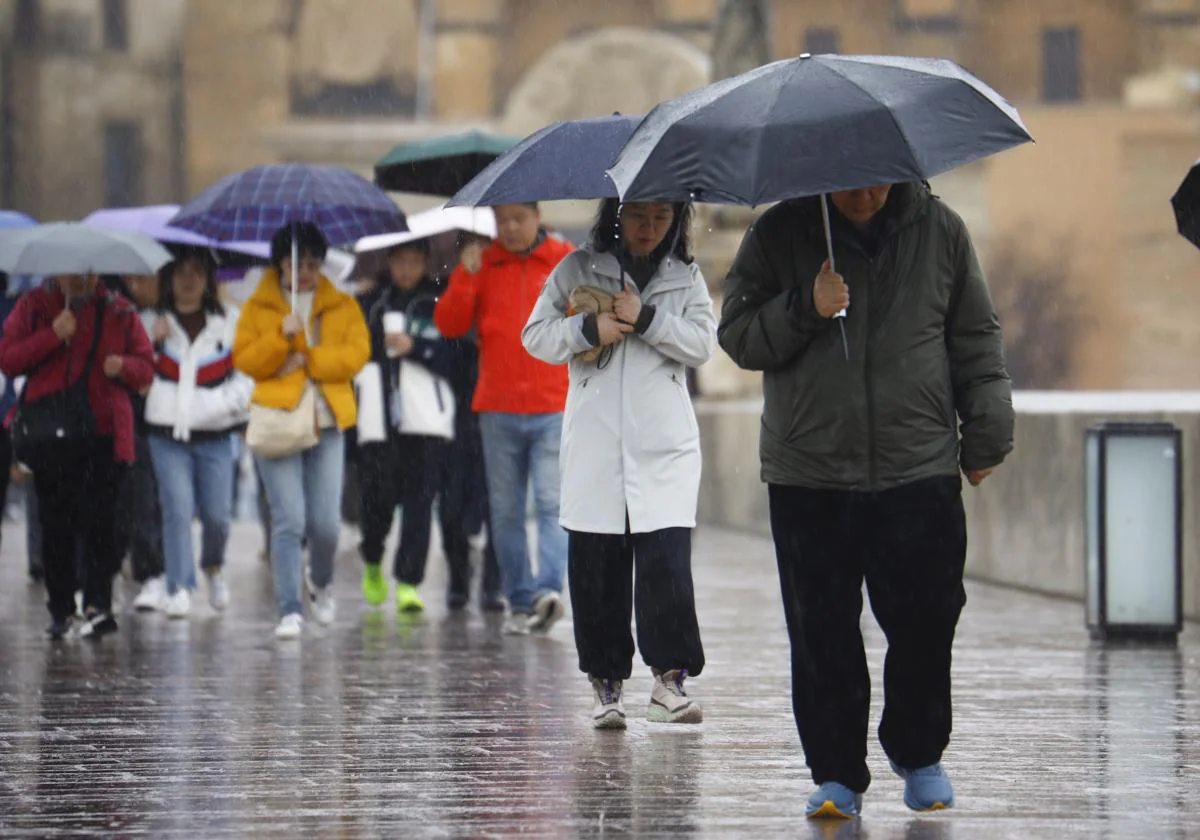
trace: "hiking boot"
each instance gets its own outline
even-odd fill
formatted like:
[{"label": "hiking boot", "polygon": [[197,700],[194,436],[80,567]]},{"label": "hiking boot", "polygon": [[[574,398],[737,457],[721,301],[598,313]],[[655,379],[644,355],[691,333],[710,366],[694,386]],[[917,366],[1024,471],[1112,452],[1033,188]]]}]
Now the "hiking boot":
[{"label": "hiking boot", "polygon": [[686,669],[679,669],[663,672],[653,668],[655,681],[647,714],[647,721],[666,723],[700,723],[703,719],[701,706],[689,698],[682,685],[688,674]]},{"label": "hiking boot", "polygon": [[860,815],[862,807],[862,795],[855,793],[843,784],[836,782],[825,782],[816,789],[809,799],[805,809],[806,816],[810,819],[854,819]]},{"label": "hiking boot", "polygon": [[893,771],[905,781],[904,804],[913,811],[924,812],[948,809],[954,806],[954,792],[952,783],[939,762],[913,771],[898,767],[894,762],[890,764]]},{"label": "hiking boot", "polygon": [[626,715],[622,700],[622,681],[592,677],[590,680],[594,690],[595,698],[592,714],[593,727],[597,729],[627,729]]},{"label": "hiking boot", "polygon": [[362,581],[362,593],[367,604],[371,606],[380,606],[386,602],[388,595],[388,583],[384,576],[381,564],[364,563]]}]

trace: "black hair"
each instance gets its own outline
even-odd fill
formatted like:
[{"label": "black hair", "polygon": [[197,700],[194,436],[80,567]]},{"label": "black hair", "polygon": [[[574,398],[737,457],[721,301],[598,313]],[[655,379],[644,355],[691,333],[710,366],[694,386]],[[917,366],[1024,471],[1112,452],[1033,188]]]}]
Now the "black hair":
[{"label": "black hair", "polygon": [[318,226],[310,222],[297,222],[288,224],[278,229],[271,238],[270,253],[270,263],[277,270],[281,269],[283,260],[291,257],[293,234],[295,236],[299,258],[312,257],[324,261],[328,251],[328,241]]},{"label": "black hair", "polygon": [[[671,255],[688,264],[693,262],[690,229],[694,213],[693,204],[689,203],[671,203],[674,213],[672,223],[663,240],[650,256],[654,262]],[[614,252],[620,257],[625,253],[619,227],[621,204],[619,198],[607,198],[602,200],[590,238],[591,247],[598,253]]]},{"label": "black hair", "polygon": [[201,308],[206,312],[224,315],[225,310],[219,299],[218,285],[216,278],[216,264],[211,251],[207,248],[190,246],[177,249],[175,259],[159,269],[159,308],[164,311],[175,311],[173,284],[174,272],[187,261],[195,261],[199,263],[206,279]]},{"label": "black hair", "polygon": [[422,238],[396,244],[387,249],[387,257],[390,257],[394,254],[403,250],[414,250],[419,252],[426,257],[430,256],[431,248],[429,238]]}]

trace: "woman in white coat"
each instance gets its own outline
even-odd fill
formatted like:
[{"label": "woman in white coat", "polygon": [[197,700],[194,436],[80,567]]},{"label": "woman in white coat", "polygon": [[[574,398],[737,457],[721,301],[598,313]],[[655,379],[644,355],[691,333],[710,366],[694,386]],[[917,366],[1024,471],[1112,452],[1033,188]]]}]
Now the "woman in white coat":
[{"label": "woman in white coat", "polygon": [[184,618],[190,611],[191,591],[197,587],[191,522],[198,508],[202,529],[201,566],[207,579],[210,605],[220,611],[228,605],[229,592],[222,573],[232,513],[232,495],[237,449],[235,435],[246,425],[253,382],[233,367],[232,354],[238,311],[218,302],[214,263],[208,251],[191,248],[162,270],[161,310],[143,315],[155,350],[155,377],[146,399],[145,417],[163,518],[163,545],[168,594],[166,612],[171,618]]},{"label": "woman in white coat", "polygon": [[[634,645],[629,623],[636,605],[639,648],[655,679],[647,720],[694,724],[702,719],[701,708],[684,692],[684,680],[701,672],[704,660],[695,611],[691,567],[691,545],[701,473],[700,437],[686,385],[686,368],[707,362],[716,347],[716,321],[704,278],[692,260],[689,245],[690,204],[620,203],[612,199],[603,201],[589,246],[567,256],[550,276],[522,336],[525,348],[535,357],[552,364],[569,364],[570,389],[562,425],[560,522],[569,534],[568,575],[580,669],[590,677],[595,694],[593,722],[597,728],[625,728],[622,683],[631,675]],[[584,285],[599,290],[593,299],[613,296],[612,312],[573,312],[570,295]]]}]

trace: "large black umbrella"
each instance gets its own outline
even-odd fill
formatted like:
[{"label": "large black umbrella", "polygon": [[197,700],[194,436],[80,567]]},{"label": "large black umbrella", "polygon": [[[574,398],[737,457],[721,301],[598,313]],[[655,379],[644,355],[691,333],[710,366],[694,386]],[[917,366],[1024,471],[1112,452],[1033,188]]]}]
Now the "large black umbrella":
[{"label": "large black umbrella", "polygon": [[971,161],[1032,140],[1015,109],[983,82],[948,60],[876,56],[807,55],[768,64],[657,105],[647,116],[608,171],[624,200],[685,200],[754,205],[790,198],[885,184],[925,180]]},{"label": "large black umbrella", "polygon": [[431,138],[398,145],[374,165],[375,183],[385,190],[452,197],[488,165],[517,142],[519,138],[475,130],[458,134]]},{"label": "large black umbrella", "polygon": [[[830,192],[927,179],[980,158],[1033,140],[1015,109],[994,90],[956,64],[947,60],[880,56],[804,55],[759,67],[657,105],[643,121],[608,172],[623,200],[696,201],[752,205]],[[831,268],[834,260],[827,202],[821,201]]]},{"label": "large black umbrella", "polygon": [[1196,247],[1200,248],[1200,161],[1197,161],[1189,170],[1171,200],[1176,219],[1178,232]]}]

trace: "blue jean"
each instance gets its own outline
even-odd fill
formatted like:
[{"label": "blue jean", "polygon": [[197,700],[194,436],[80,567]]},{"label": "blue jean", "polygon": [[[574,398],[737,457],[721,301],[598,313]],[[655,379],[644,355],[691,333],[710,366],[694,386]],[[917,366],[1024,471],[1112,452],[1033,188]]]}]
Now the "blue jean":
[{"label": "blue jean", "polygon": [[312,585],[320,590],[332,583],[334,559],[338,545],[344,464],[344,435],[336,429],[322,429],[318,445],[301,453],[278,459],[254,458],[268,499],[271,527],[271,560],[279,616],[303,612],[300,596],[302,577],[302,539],[307,537],[310,556],[309,568]]},{"label": "blue jean", "polygon": [[[479,415],[482,435],[490,509],[490,539],[494,542],[506,595],[513,612],[530,612],[537,597],[550,593],[561,593],[567,561],[568,534],[559,524],[560,481],[559,458],[562,430],[562,414],[513,414],[488,412]],[[538,567],[536,578],[532,570],[526,528],[527,495],[531,476],[538,530]]]},{"label": "blue jean", "polygon": [[233,479],[235,449],[232,435],[182,442],[161,434],[147,436],[157,485],[162,517],[162,541],[168,592],[173,594],[179,589],[193,589],[197,586],[191,521],[198,511],[202,527],[201,566],[207,571],[223,567],[232,516],[231,484]]}]

